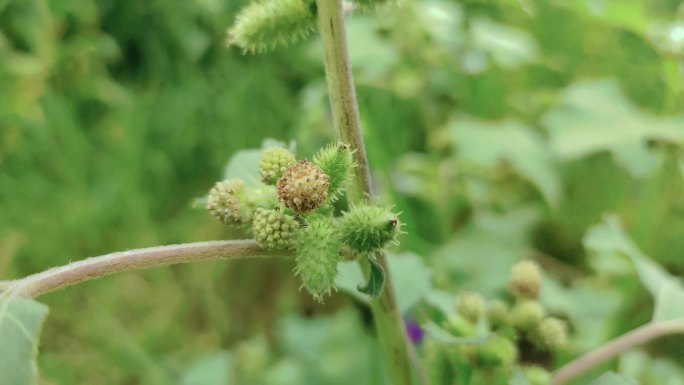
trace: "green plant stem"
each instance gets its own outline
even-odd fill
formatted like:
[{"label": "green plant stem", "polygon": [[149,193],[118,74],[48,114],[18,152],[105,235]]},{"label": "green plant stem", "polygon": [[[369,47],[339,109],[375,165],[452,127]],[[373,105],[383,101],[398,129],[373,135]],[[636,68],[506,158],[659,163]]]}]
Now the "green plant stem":
[{"label": "green plant stem", "polygon": [[[372,186],[364,142],[361,132],[359,114],[348,52],[343,15],[342,0],[316,0],[318,16],[318,25],[324,50],[324,61],[334,124],[342,140],[351,146],[357,164],[350,194],[350,200],[354,203],[372,195]],[[386,273],[385,289],[379,299],[371,302],[371,308],[392,385],[410,385],[413,377],[408,344],[403,324],[394,295],[392,279],[384,252],[379,252],[375,257]],[[367,263],[362,263],[362,269],[368,271]]]},{"label": "green plant stem", "polygon": [[262,249],[254,240],[235,240],[231,241],[213,241],[154,247],[112,253],[75,262],[12,281],[0,281],[0,289],[13,294],[35,297],[67,287],[82,282],[125,271],[182,263],[224,258],[243,258],[261,256],[286,256],[292,254],[284,251],[269,251]]},{"label": "green plant stem", "polygon": [[594,350],[570,362],[562,367],[554,373],[552,385],[560,385],[567,382],[597,365],[616,356],[624,350],[669,334],[684,333],[684,320],[651,322],[635,329],[618,337]]}]

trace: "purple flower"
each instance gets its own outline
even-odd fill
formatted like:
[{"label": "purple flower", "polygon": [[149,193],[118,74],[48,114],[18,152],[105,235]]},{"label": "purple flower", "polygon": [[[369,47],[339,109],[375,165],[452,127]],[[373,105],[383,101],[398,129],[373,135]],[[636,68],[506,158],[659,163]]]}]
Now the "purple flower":
[{"label": "purple flower", "polygon": [[404,320],[406,334],[411,342],[414,344],[420,344],[424,337],[424,332],[418,323],[415,320],[409,319]]}]

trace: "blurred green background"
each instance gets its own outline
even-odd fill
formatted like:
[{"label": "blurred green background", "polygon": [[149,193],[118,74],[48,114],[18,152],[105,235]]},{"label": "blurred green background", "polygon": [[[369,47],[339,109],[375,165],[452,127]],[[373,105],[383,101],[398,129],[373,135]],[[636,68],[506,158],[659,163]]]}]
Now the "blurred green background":
[{"label": "blurred green background", "polygon": [[[503,290],[509,266],[521,258],[534,257],[548,270],[546,303],[570,322],[574,340],[561,361],[649,320],[653,302],[630,268],[616,258],[610,246],[592,247],[586,236],[610,214],[624,225],[624,236],[676,276],[684,274],[684,6],[676,0],[501,0],[495,1],[407,0],[373,14],[352,15],[348,20],[350,48],[370,162],[381,198],[396,205],[406,226],[400,250],[427,269],[416,297],[429,299],[436,289],[453,294],[466,287],[492,296]],[[253,57],[224,46],[225,32],[245,1],[0,0],[0,278],[18,277],[89,256],[151,245],[245,237],[227,230],[191,204],[221,178],[228,160],[239,150],[259,147],[265,138],[297,142],[298,156],[310,156],[319,146],[335,138],[329,114],[320,44],[316,36],[289,48]],[[124,274],[81,285],[41,298],[52,309],[43,333],[40,360],[43,384],[378,384],[383,382],[367,310],[344,292],[318,306],[300,290],[289,259],[205,263]],[[626,367],[647,384],[684,384],[684,341],[675,339],[638,349],[604,367]],[[415,282],[415,269],[405,269],[396,279]]]}]

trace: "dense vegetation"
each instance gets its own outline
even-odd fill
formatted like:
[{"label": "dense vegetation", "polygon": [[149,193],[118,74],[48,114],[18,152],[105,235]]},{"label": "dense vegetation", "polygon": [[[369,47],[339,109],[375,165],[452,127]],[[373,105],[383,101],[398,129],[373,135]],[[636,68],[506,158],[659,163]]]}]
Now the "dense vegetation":
[{"label": "dense vegetation", "polygon": [[[400,211],[404,234],[390,255],[400,306],[407,320],[433,324],[456,312],[456,298],[465,291],[478,292],[488,299],[505,298],[511,267],[521,259],[534,259],[544,268],[541,304],[569,327],[569,342],[553,356],[521,358],[552,369],[650,320],[662,281],[677,286],[684,271],[684,114],[684,8],[675,0],[502,0],[496,1],[408,0],[372,13],[357,12],[346,21],[368,155],[380,199]],[[0,0],[0,278],[20,277],[88,256],[145,246],[248,236],[219,224],[196,204],[222,176],[243,176],[255,169],[255,151],[265,139],[296,143],[297,156],[311,158],[317,149],[336,138],[330,118],[320,41],[316,35],[290,47],[259,55],[244,55],[237,47],[225,47],[226,32],[243,4],[217,1]],[[356,289],[360,274],[351,264],[342,265],[336,294],[319,305],[292,279],[293,259],[278,259],[198,263],[120,275],[88,283],[40,298],[51,310],[42,332],[38,362],[43,384],[383,384],[384,379],[369,312]],[[684,339],[673,337],[631,349],[577,380],[586,385],[606,369],[629,373],[643,385],[684,384]],[[677,292],[656,310],[680,317]]]}]

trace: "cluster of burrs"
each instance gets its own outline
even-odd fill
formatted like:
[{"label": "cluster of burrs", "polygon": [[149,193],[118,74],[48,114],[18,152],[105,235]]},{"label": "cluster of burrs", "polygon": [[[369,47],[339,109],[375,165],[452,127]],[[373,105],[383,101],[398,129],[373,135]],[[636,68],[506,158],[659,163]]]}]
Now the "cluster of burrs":
[{"label": "cluster of burrs", "polygon": [[534,261],[524,260],[513,266],[508,284],[508,300],[494,299],[487,301],[479,294],[474,292],[465,292],[458,296],[456,304],[456,316],[447,319],[443,327],[456,337],[470,338],[487,333],[481,342],[448,345],[435,340],[429,340],[425,346],[425,360],[433,385],[453,384],[464,364],[473,371],[476,378],[470,384],[507,384],[514,370],[519,370],[526,378],[530,385],[551,385],[551,376],[543,364],[552,362],[554,353],[567,342],[567,324],[558,318],[547,316],[547,311],[539,301],[541,286],[541,269]]},{"label": "cluster of burrs", "polygon": [[271,147],[262,152],[259,165],[259,174],[263,185],[248,188],[241,179],[231,179],[218,182],[210,191],[207,202],[207,209],[224,224],[249,230],[261,247],[267,250],[293,250],[296,256],[295,273],[301,278],[303,286],[319,301],[334,289],[341,252],[351,257],[366,256],[374,267],[374,253],[394,241],[400,232],[400,224],[396,214],[388,207],[366,202],[354,205],[337,217],[333,205],[345,192],[355,167],[352,150],[344,143],[333,143],[319,150],[311,161],[297,159],[289,150],[279,147]]}]

